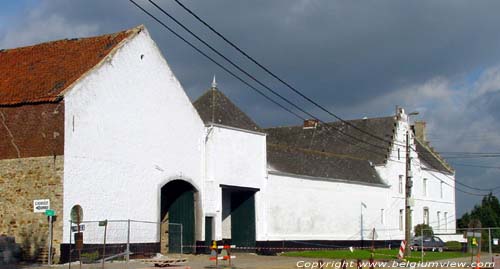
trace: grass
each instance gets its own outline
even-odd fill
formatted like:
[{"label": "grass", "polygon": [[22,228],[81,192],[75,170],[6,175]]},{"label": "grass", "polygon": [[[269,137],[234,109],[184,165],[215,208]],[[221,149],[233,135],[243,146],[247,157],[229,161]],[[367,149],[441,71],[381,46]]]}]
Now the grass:
[{"label": "grass", "polygon": [[[371,250],[355,250],[352,252],[348,250],[322,250],[320,251],[311,251],[289,252],[283,254],[284,256],[295,257],[317,258],[330,259],[334,259],[338,260],[343,259],[350,260],[357,259],[368,260],[371,256]],[[429,261],[449,259],[464,257],[468,257],[467,253],[459,252],[448,252],[446,251],[441,253],[437,252],[432,252],[425,252],[424,261]],[[397,259],[398,249],[376,249],[373,257],[377,260],[393,260]],[[413,262],[421,261],[421,252],[412,252],[412,255],[406,260]]]}]

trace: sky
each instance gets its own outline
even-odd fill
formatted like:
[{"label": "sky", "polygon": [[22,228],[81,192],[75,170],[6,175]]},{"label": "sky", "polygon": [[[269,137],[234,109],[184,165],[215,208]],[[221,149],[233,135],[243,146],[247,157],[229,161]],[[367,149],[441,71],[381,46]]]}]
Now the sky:
[{"label": "sky", "polygon": [[[285,80],[344,119],[394,115],[396,106],[421,113],[414,119],[427,121],[428,138],[432,146],[442,152],[500,152],[500,30],[499,1],[441,0],[401,1],[269,0],[216,0],[206,1],[180,0],[187,6],[261,63]],[[88,0],[12,1],[0,0],[0,48],[19,47],[57,39],[90,36],[115,32],[142,24],[146,26],[191,99],[195,99],[209,88],[213,75],[216,75],[219,88],[262,127],[301,124],[299,120],[256,94],[170,34],[126,0]],[[154,0],[162,7],[237,63],[242,65],[263,82],[325,121],[335,120],[298,97],[249,62],[198,23],[171,0]],[[497,158],[482,159],[448,160],[456,167],[456,180],[477,188],[492,188],[500,185],[500,170],[462,166],[457,164],[468,164],[500,167]],[[481,196],[467,194],[457,191],[457,218],[481,200]],[[137,1],[190,40],[193,39],[156,10],[145,0]],[[485,192],[458,187],[462,190],[478,194]]]}]

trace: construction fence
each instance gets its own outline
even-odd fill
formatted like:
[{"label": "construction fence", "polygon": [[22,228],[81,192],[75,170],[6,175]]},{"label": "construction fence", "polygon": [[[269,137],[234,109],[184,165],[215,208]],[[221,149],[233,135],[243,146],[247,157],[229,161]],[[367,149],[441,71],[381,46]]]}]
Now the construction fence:
[{"label": "construction fence", "polygon": [[70,264],[76,262],[87,264],[114,262],[127,262],[131,259],[143,259],[150,258],[160,253],[174,253],[183,254],[183,234],[182,224],[176,223],[165,223],[134,220],[103,220],[101,221],[83,221],[78,225],[70,221],[70,240],[66,250],[61,252],[61,262]]}]

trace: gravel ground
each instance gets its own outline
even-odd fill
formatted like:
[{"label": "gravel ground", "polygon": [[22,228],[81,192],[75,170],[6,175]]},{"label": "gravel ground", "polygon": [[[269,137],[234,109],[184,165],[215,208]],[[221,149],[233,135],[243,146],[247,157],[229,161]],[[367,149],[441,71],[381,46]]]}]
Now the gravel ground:
[{"label": "gravel ground", "polygon": [[[186,264],[182,265],[166,267],[164,268],[177,269],[184,269],[188,268],[195,269],[251,269],[257,268],[268,269],[288,269],[297,268],[297,261],[314,262],[318,262],[317,259],[295,257],[273,256],[259,256],[254,254],[240,253],[236,253],[237,258],[232,261],[232,267],[222,260],[217,268],[214,262],[209,260],[209,256],[205,255],[187,255],[183,256],[189,261]],[[124,262],[120,262],[106,263],[104,269],[146,269],[159,268],[150,264],[144,263],[138,260],[132,260],[128,265]],[[4,267],[0,265],[0,269],[16,269],[20,268],[27,269],[69,269],[69,267],[66,263],[65,265],[55,265],[51,267],[45,266],[24,266]],[[83,265],[81,269],[102,269],[101,264],[90,264],[88,265]],[[456,259],[452,259],[449,261],[463,261],[470,262],[470,258],[460,258]],[[71,264],[71,269],[79,269],[79,264]],[[483,256],[483,261],[490,261],[488,256]],[[499,261],[500,257],[496,255],[497,261]],[[333,262],[330,260],[323,260],[326,262]],[[336,267],[327,267],[331,269]],[[499,268],[498,264],[495,269]],[[427,267],[426,269],[431,269]]]}]

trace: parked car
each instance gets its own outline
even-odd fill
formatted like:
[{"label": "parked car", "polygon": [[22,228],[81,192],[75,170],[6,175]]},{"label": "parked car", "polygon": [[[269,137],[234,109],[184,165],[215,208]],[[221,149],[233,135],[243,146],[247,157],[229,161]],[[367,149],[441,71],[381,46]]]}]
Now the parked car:
[{"label": "parked car", "polygon": [[427,250],[436,251],[441,252],[446,249],[445,242],[442,241],[439,237],[433,236],[419,236],[414,238],[411,245],[411,249],[417,251],[422,249]]}]

